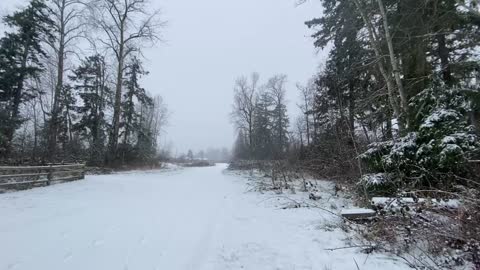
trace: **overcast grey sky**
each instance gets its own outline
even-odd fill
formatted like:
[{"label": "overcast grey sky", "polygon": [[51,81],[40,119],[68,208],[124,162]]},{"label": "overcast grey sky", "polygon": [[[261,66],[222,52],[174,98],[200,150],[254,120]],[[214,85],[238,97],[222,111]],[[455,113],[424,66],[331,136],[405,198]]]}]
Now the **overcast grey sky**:
[{"label": "overcast grey sky", "polygon": [[[324,53],[316,53],[310,37],[311,31],[304,25],[304,21],[321,15],[320,1],[312,0],[300,6],[295,7],[295,0],[152,0],[153,5],[162,9],[163,16],[168,22],[168,26],[163,32],[165,43],[146,50],[145,54],[146,58],[145,64],[150,74],[144,81],[145,88],[152,93],[162,95],[172,114],[163,142],[172,142],[177,150],[181,152],[191,149],[196,151],[210,147],[231,147],[234,140],[234,129],[229,118],[233,96],[233,85],[237,76],[249,74],[254,71],[259,72],[263,81],[280,72],[289,76],[288,96],[290,115],[293,119],[298,113],[296,106],[298,94],[294,84],[298,82],[304,83],[313,75],[320,63],[324,61]],[[10,11],[25,0],[0,0],[0,12]]]}]

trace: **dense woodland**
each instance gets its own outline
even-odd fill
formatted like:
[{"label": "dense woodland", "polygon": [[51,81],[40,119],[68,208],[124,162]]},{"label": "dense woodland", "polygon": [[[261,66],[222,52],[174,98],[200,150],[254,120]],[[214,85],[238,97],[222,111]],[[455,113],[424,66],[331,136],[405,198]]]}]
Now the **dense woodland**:
[{"label": "dense woodland", "polygon": [[[301,183],[300,191],[309,194],[308,202],[299,203],[292,200],[292,208],[311,207],[333,214],[339,212],[336,205],[324,206],[310,202],[322,200],[317,179],[330,179],[331,198],[346,194],[352,205],[370,208],[374,215],[360,221],[348,221],[330,226],[349,232],[355,229],[355,240],[348,235],[348,242],[360,239],[361,245],[335,249],[360,248],[369,254],[375,251],[389,252],[403,259],[414,269],[450,269],[468,265],[480,270],[480,85],[480,4],[478,0],[320,0],[323,8],[318,17],[303,23],[312,33],[313,47],[329,53],[327,59],[309,81],[296,83],[296,89],[289,89],[288,75],[280,74],[265,78],[255,72],[239,77],[234,83],[231,119],[238,133],[232,152],[232,169],[251,169],[249,179],[262,183],[262,190],[296,193],[295,184]],[[0,164],[41,164],[85,162],[90,166],[128,167],[153,166],[172,155],[170,149],[159,149],[158,142],[168,120],[169,112],[161,96],[155,96],[142,86],[142,79],[149,75],[143,64],[143,50],[160,42],[165,21],[147,0],[30,0],[25,6],[2,18],[6,31],[0,38]],[[222,162],[230,158],[229,150],[212,148],[197,153],[175,154],[174,162],[204,166],[213,165],[205,159]],[[287,111],[287,91],[297,91],[299,116]],[[374,198],[394,202],[377,208]]]},{"label": "dense woodland", "polygon": [[235,84],[235,97],[232,116],[239,131],[234,155],[238,159],[287,159],[301,161],[322,176],[339,176],[356,181],[361,178],[367,185],[372,182],[385,184],[384,188],[391,188],[390,184],[407,189],[415,187],[442,188],[451,187],[467,178],[478,177],[472,169],[471,162],[479,157],[480,110],[479,65],[480,14],[474,1],[422,1],[412,0],[339,1],[323,0],[323,16],[305,22],[312,29],[315,48],[330,49],[327,61],[308,83],[298,86],[301,114],[289,125],[284,98],[286,76],[275,76],[264,84],[260,83],[258,74],[239,78]]},{"label": "dense woodland", "polygon": [[141,85],[142,77],[149,75],[142,65],[142,49],[160,41],[160,34],[165,23],[161,20],[159,12],[154,10],[143,0],[94,0],[88,1],[66,0],[31,0],[26,6],[4,17],[2,22],[8,30],[0,40],[0,162],[13,164],[24,163],[37,164],[84,161],[93,166],[153,165],[157,157],[157,141],[168,119],[168,110],[161,97],[152,95]]},{"label": "dense woodland", "polygon": [[[289,124],[282,95],[285,91],[285,76],[276,76],[264,84],[259,83],[259,76],[254,73],[250,78],[240,77],[235,84],[232,116],[239,133],[234,148],[234,169],[258,169],[271,178],[273,189],[279,192],[290,189],[287,176],[306,172],[314,177],[335,180],[335,192],[347,188],[360,206],[377,209],[377,217],[352,227],[371,250],[390,252],[416,269],[478,269],[480,265],[480,214],[480,139],[480,11],[477,0],[322,0],[323,14],[306,22],[306,26],[311,29],[315,47],[329,51],[327,60],[308,82],[298,85],[300,115]],[[450,208],[424,201],[452,200],[462,206]],[[395,198],[393,205],[376,205],[374,196]],[[303,178],[304,190],[308,190],[307,184]],[[315,192],[309,198],[316,198]]]}]

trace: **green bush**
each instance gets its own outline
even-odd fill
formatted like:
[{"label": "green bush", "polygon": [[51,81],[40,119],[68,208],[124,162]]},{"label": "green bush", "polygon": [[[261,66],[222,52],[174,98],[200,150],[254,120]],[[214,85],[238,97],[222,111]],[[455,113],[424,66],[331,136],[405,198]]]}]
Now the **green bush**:
[{"label": "green bush", "polygon": [[368,150],[359,157],[367,164],[370,171],[378,173],[385,173],[390,175],[388,179],[397,187],[407,186],[414,187],[426,186],[431,187],[438,187],[453,184],[451,175],[464,176],[468,174],[467,165],[468,161],[480,148],[479,139],[469,124],[468,113],[470,109],[470,104],[467,98],[461,91],[454,89],[445,89],[437,87],[428,89],[420,93],[411,100],[410,106],[411,110],[417,110],[415,122],[410,127],[412,131],[401,137],[393,140],[371,144]]}]

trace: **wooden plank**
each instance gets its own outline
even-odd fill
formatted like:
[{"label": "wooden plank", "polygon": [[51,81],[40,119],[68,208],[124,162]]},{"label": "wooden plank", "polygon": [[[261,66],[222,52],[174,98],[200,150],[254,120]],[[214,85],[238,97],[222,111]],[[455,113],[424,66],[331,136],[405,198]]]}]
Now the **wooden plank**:
[{"label": "wooden plank", "polygon": [[64,171],[52,171],[53,176],[54,175],[65,174],[83,174],[84,172],[84,170],[68,170]]},{"label": "wooden plank", "polygon": [[45,179],[44,180],[30,181],[22,181],[16,182],[4,183],[0,183],[0,186],[12,186],[26,184],[43,183],[49,181]]},{"label": "wooden plank", "polygon": [[348,219],[352,220],[359,219],[364,219],[375,216],[377,212],[371,209],[361,208],[356,208],[354,209],[345,209],[341,211],[341,216]]},{"label": "wooden plank", "polygon": [[78,176],[74,176],[76,177],[67,177],[59,178],[55,178],[51,181],[56,182],[61,182],[74,181],[84,179]]},{"label": "wooden plank", "polygon": [[5,178],[14,178],[29,177],[46,176],[49,174],[47,173],[32,173],[30,174],[18,174],[4,175],[0,175],[0,179]]},{"label": "wooden plank", "polygon": [[65,165],[56,165],[36,166],[0,166],[0,170],[25,170],[46,169],[50,169],[69,168],[80,168],[85,167],[85,164],[69,164]]}]

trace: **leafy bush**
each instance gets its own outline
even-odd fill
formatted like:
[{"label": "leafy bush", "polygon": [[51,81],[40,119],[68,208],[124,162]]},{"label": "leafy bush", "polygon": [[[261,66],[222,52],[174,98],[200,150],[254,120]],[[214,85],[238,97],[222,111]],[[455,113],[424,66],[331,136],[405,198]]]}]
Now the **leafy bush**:
[{"label": "leafy bush", "polygon": [[366,174],[362,175],[358,184],[361,187],[369,194],[374,194],[379,196],[388,195],[396,192],[396,188],[395,182],[393,179],[394,176],[392,174],[384,173],[375,173],[371,174]]},{"label": "leafy bush", "polygon": [[479,139],[475,134],[473,128],[469,125],[468,116],[470,105],[465,95],[457,89],[444,89],[438,86],[427,89],[420,93],[411,100],[410,108],[417,110],[415,122],[409,127],[412,131],[401,137],[393,140],[370,144],[368,150],[359,157],[366,163],[371,171],[393,175],[389,179],[396,182],[397,187],[408,185],[416,187],[420,186],[437,187],[452,184],[451,175],[466,176],[468,172],[466,165],[471,157],[480,147]]}]

